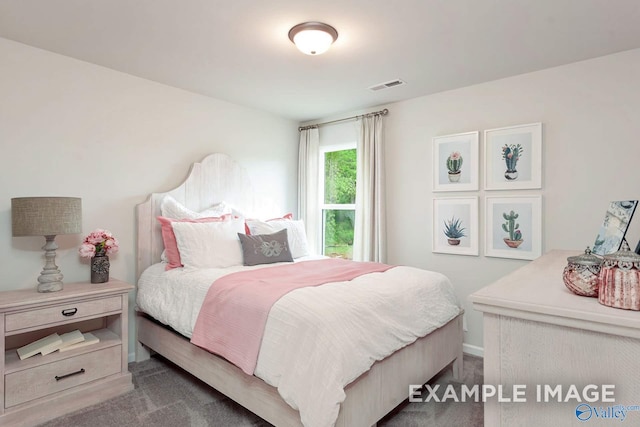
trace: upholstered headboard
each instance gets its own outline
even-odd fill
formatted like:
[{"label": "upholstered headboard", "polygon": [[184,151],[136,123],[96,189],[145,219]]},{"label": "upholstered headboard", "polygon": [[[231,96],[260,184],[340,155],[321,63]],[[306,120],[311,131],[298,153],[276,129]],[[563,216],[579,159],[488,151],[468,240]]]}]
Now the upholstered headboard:
[{"label": "upholstered headboard", "polygon": [[217,203],[224,201],[249,217],[261,217],[275,211],[269,199],[256,197],[247,173],[242,167],[227,155],[223,154],[211,154],[198,163],[193,164],[185,181],[173,190],[162,193],[152,193],[147,200],[136,207],[137,230],[137,278],[149,266],[160,261],[161,254],[164,248],[161,233],[161,228],[156,218],[160,213],[160,204],[165,195],[169,195],[188,208],[195,211],[201,211]]}]

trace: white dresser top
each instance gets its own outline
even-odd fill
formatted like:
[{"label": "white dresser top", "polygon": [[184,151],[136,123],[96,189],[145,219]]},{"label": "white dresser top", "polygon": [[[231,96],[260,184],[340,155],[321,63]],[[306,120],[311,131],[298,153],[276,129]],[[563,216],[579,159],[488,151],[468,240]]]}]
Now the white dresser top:
[{"label": "white dresser top", "polygon": [[470,295],[469,298],[475,309],[483,312],[583,329],[636,338],[640,338],[640,312],[613,308],[600,304],[597,298],[577,296],[567,289],[563,282],[562,275],[569,256],[581,255],[579,251],[565,251],[553,250],[492,284]]}]

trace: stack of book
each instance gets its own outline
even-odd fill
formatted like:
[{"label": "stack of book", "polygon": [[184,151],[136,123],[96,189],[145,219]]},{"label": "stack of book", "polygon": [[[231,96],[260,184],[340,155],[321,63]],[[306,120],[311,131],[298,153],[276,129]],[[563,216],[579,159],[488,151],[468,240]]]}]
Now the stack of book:
[{"label": "stack of book", "polygon": [[73,331],[60,335],[56,333],[50,335],[33,342],[17,349],[18,356],[23,360],[38,354],[46,355],[56,351],[64,352],[88,345],[97,343],[99,340],[96,336],[89,332],[83,333],[78,330]]}]

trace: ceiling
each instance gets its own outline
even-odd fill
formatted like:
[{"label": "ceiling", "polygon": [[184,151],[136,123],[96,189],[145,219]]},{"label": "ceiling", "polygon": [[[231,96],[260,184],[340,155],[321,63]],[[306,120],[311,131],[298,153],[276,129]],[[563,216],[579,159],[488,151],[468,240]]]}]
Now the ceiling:
[{"label": "ceiling", "polygon": [[[1,0],[0,5],[0,36],[26,44],[183,89],[262,110],[298,121],[306,121],[475,84],[640,47],[640,0],[250,0]],[[323,21],[335,27],[340,36],[328,52],[320,56],[308,56],[298,52],[286,35],[291,27],[304,21]],[[405,80],[406,85],[374,92],[367,87],[395,79]]]}]

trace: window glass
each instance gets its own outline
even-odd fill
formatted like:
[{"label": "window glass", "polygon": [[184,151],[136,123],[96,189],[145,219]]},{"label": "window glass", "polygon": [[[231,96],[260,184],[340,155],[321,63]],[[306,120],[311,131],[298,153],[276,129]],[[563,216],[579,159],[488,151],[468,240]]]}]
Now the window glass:
[{"label": "window glass", "polygon": [[324,249],[324,254],[333,258],[339,258],[352,259],[352,252],[354,232],[355,210],[351,209],[347,210],[328,209],[323,211]]},{"label": "window glass", "polygon": [[352,252],[355,216],[356,178],[356,149],[351,147],[330,148],[329,146],[323,150],[322,185],[323,192],[322,197],[323,254],[332,257],[352,259]]},{"label": "window glass", "polygon": [[324,204],[355,204],[356,186],[356,149],[348,149],[346,150],[330,151],[325,153],[324,160]]}]

